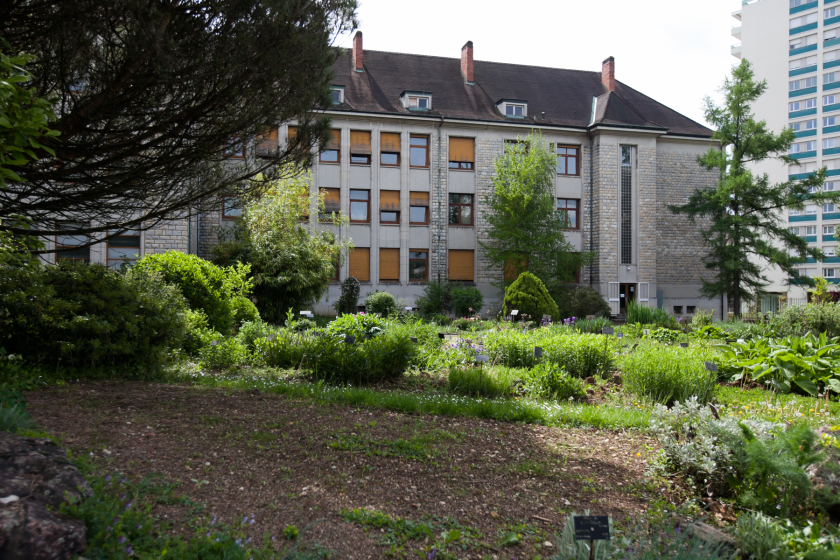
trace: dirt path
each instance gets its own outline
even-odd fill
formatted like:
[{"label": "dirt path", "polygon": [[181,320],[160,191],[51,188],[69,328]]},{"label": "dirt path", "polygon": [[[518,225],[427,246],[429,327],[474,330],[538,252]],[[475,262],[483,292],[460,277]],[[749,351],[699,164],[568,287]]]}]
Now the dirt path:
[{"label": "dirt path", "polygon": [[[304,535],[306,542],[316,542],[337,552],[341,558],[381,558],[389,547],[376,544],[384,534],[374,535],[337,515],[344,508],[368,508],[417,521],[427,516],[450,517],[482,534],[477,544],[458,557],[468,558],[548,555],[551,549],[541,544],[560,528],[567,512],[588,510],[621,518],[642,511],[651,500],[665,498],[667,493],[644,482],[644,471],[656,445],[647,436],[589,429],[558,429],[474,419],[417,416],[339,406],[321,406],[280,396],[161,384],[105,382],[76,384],[28,393],[28,409],[40,427],[64,437],[65,446],[100,457],[97,468],[139,476],[157,473],[181,482],[181,490],[227,521],[254,514],[253,538],[261,538],[265,531],[278,537],[287,523],[303,528],[317,521]],[[499,549],[500,537],[508,531],[522,532],[525,542],[512,548]],[[158,513],[177,517],[178,512],[159,507]],[[419,549],[422,543],[410,542],[406,549]]]}]

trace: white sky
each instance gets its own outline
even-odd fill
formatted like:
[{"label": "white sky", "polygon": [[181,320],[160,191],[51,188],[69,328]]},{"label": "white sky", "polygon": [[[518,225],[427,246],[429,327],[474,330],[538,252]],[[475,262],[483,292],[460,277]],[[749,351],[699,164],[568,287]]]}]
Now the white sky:
[{"label": "white sky", "polygon": [[[420,2],[405,2],[397,0],[360,0],[359,16],[366,49],[459,58],[462,45],[473,40],[476,60],[480,60],[584,70],[600,71],[602,61],[609,56],[615,56],[617,79],[696,121],[703,123],[702,101],[706,94],[718,99],[717,92],[724,78],[738,60],[730,55],[730,46],[740,42],[729,34],[738,21],[730,16],[740,5],[740,0],[464,0],[424,0]],[[338,46],[351,47],[350,36],[339,39]]]}]

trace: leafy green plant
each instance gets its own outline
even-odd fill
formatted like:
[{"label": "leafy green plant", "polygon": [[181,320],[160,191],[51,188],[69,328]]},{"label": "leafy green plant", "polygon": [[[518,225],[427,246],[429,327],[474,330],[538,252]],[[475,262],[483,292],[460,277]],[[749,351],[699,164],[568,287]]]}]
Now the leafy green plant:
[{"label": "leafy green plant", "polygon": [[739,547],[746,558],[774,560],[792,560],[792,556],[785,543],[783,535],[776,522],[761,513],[747,512],[738,517],[734,536]]},{"label": "leafy green plant", "polygon": [[[517,330],[510,329],[502,331],[488,331],[484,339],[484,345],[493,362],[500,365],[519,368],[531,368],[541,362],[554,363],[563,366],[569,375],[582,378],[598,375],[609,369],[612,364],[616,339],[597,335],[580,334],[567,332],[557,329],[539,329],[525,334]],[[542,358],[536,358],[534,350],[536,345],[543,349]]]},{"label": "leafy green plant", "polygon": [[249,298],[242,296],[235,296],[230,300],[233,316],[234,326],[239,327],[245,322],[252,322],[260,320],[260,316],[256,306]]},{"label": "leafy green plant", "polygon": [[286,525],[283,531],[283,536],[288,540],[296,540],[299,536],[299,531],[296,526],[292,525]]},{"label": "leafy green plant", "polygon": [[585,334],[599,334],[603,332],[603,328],[608,327],[612,324],[609,319],[602,317],[597,317],[593,319],[577,319],[574,325],[574,329],[579,332]]},{"label": "leafy green plant", "polygon": [[361,339],[365,337],[374,337],[383,333],[384,320],[368,313],[358,313],[356,314],[346,314],[339,317],[330,323],[326,330],[328,334],[341,337],[345,337],[352,336]]},{"label": "leafy green plant", "polygon": [[543,362],[534,367],[529,373],[525,387],[534,395],[560,401],[571,400],[580,401],[586,396],[586,392],[580,379],[571,377],[562,366],[551,362]]},{"label": "leafy green plant", "polygon": [[446,314],[452,311],[453,306],[452,295],[452,284],[447,280],[440,280],[434,279],[427,282],[423,288],[423,295],[416,299],[416,304],[423,316],[431,319],[433,316]]},{"label": "leafy green plant", "polygon": [[545,315],[549,315],[553,318],[557,318],[560,314],[557,305],[551,297],[542,281],[534,275],[524,271],[505,291],[503,313],[508,316],[512,310],[518,310],[521,315],[527,315],[538,321]]},{"label": "leafy green plant", "polygon": [[590,315],[600,318],[609,319],[611,315],[611,310],[607,301],[596,290],[589,286],[578,286],[574,287],[568,287],[561,290],[556,294],[552,292],[552,296],[558,306],[561,318],[569,318],[574,317],[577,319],[585,318]]},{"label": "leafy green plant", "polygon": [[678,331],[667,328],[659,327],[661,328],[651,329],[649,334],[643,335],[644,337],[658,342],[672,344],[684,340],[685,336]]},{"label": "leafy green plant", "polygon": [[715,354],[712,350],[696,348],[664,347],[649,345],[641,346],[634,352],[622,357],[619,363],[623,373],[623,382],[627,390],[643,398],[648,398],[655,402],[669,405],[676,401],[685,401],[694,396],[702,403],[709,402],[714,395],[716,386],[716,376],[705,369],[705,362],[714,360]]},{"label": "leafy green plant", "polygon": [[335,307],[336,311],[340,314],[355,314],[357,311],[359,298],[361,287],[357,279],[351,276],[345,279],[341,285],[341,296],[336,300]]},{"label": "leafy green plant", "polygon": [[473,286],[456,286],[452,287],[451,295],[453,307],[457,317],[469,317],[480,314],[483,305],[484,298],[480,290]]},{"label": "leafy green plant", "polygon": [[387,292],[381,292],[377,291],[369,295],[365,303],[365,309],[368,314],[378,314],[382,317],[386,318],[393,313],[396,312],[396,301],[393,295]]},{"label": "leafy green plant", "polygon": [[[787,307],[771,321],[772,328],[774,332],[770,333],[765,332],[759,333],[765,336],[779,337],[786,336],[798,336],[808,333],[825,333],[829,338],[840,337],[840,302],[835,302],[818,305],[796,306]],[[739,336],[735,338],[746,338]]]},{"label": "leafy green plant", "polygon": [[526,370],[518,370],[502,367],[478,367],[469,366],[465,367],[453,367],[449,369],[448,387],[451,392],[474,397],[500,398],[510,394],[513,383],[524,376]]},{"label": "leafy green plant", "polygon": [[255,341],[260,338],[267,338],[273,334],[276,335],[281,329],[268,324],[260,320],[244,322],[238,332],[237,337],[242,345],[246,347],[248,350],[253,351],[255,347]]},{"label": "leafy green plant", "polygon": [[214,331],[210,331],[203,335],[203,342],[198,354],[201,367],[205,369],[227,369],[248,363],[251,359],[251,354],[246,346],[243,345],[238,338],[232,337],[225,337]]},{"label": "leafy green plant", "polygon": [[30,416],[23,406],[19,405],[11,406],[0,406],[0,431],[6,431],[14,433],[21,428],[27,428],[32,426],[33,422]]},{"label": "leafy green plant", "polygon": [[713,325],[715,310],[711,309],[707,311],[697,308],[691,322],[692,328],[699,329]]}]

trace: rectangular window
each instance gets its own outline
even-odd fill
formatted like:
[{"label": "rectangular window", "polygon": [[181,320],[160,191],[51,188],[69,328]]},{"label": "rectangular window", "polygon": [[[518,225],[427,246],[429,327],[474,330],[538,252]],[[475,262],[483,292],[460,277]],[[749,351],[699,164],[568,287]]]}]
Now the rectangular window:
[{"label": "rectangular window", "polygon": [[372,156],[371,135],[371,131],[354,131],[350,130],[350,161],[351,165],[370,165]]},{"label": "rectangular window", "polygon": [[826,84],[833,83],[837,81],[840,76],[840,74],[839,74],[835,72],[830,72],[832,73],[827,73],[823,75],[823,83]]},{"label": "rectangular window", "polygon": [[453,281],[474,282],[474,250],[449,250],[449,268],[448,279]]},{"label": "rectangular window", "polygon": [[242,206],[240,198],[232,196],[226,196],[223,198],[222,213],[222,219],[234,219],[242,215]]},{"label": "rectangular window", "polygon": [[791,128],[796,132],[815,129],[817,128],[817,123],[816,119],[811,119],[813,120],[802,121],[791,124]]},{"label": "rectangular window", "polygon": [[473,195],[469,194],[449,194],[449,225],[469,226],[473,225]]},{"label": "rectangular window", "polygon": [[[90,263],[90,246],[81,247],[90,242],[89,235],[57,235],[55,238],[56,258],[56,262],[63,261],[78,261]],[[76,229],[86,227],[86,224],[76,223],[64,223],[58,225],[57,229],[61,230],[70,229]]]},{"label": "rectangular window", "polygon": [[832,30],[825,31],[824,34],[824,41],[829,41],[835,39],[837,36],[837,29],[830,29]]},{"label": "rectangular window", "polygon": [[520,117],[524,116],[525,109],[524,105],[517,105],[506,103],[505,106],[505,115],[507,116]]},{"label": "rectangular window", "polygon": [[805,100],[805,108],[807,109],[816,108],[817,106],[817,98],[813,98]]},{"label": "rectangular window", "polygon": [[799,27],[818,22],[818,14],[819,13],[815,12],[810,14],[796,18],[790,20],[789,24],[791,30]]},{"label": "rectangular window", "polygon": [[808,226],[804,229],[806,230],[805,235],[808,236],[813,236],[817,235],[817,227],[815,226]]},{"label": "rectangular window", "polygon": [[232,137],[226,144],[223,151],[225,157],[236,159],[244,159],[245,153],[244,143],[239,135]]},{"label": "rectangular window", "polygon": [[575,230],[579,229],[579,211],[580,201],[576,199],[563,199],[557,198],[557,209],[561,219],[565,223],[567,228]]},{"label": "rectangular window", "polygon": [[832,105],[836,103],[836,96],[834,95],[826,95],[828,96],[823,96],[823,105],[825,106]]},{"label": "rectangular window", "polygon": [[823,205],[823,212],[824,214],[829,213],[827,214],[833,213],[837,210],[834,209],[836,208],[834,203],[827,203]]},{"label": "rectangular window", "polygon": [[824,19],[829,19],[837,16],[837,8],[836,7],[834,8],[825,9],[824,11]]},{"label": "rectangular window", "polygon": [[824,63],[827,63],[832,62],[838,59],[838,53],[840,53],[840,51],[836,50],[832,51],[831,51],[824,53]]},{"label": "rectangular window", "polygon": [[324,196],[324,212],[320,214],[320,221],[325,222],[332,222],[332,214],[338,214],[340,211],[340,189],[325,189],[320,189]]},{"label": "rectangular window", "polygon": [[790,232],[795,235],[798,236],[800,235],[800,228],[796,227],[793,227],[789,228]]},{"label": "rectangular window", "polygon": [[824,247],[823,252],[826,257],[835,257],[836,255],[836,248],[825,248]]},{"label": "rectangular window", "polygon": [[835,147],[836,138],[826,138],[828,139],[823,139],[823,147],[824,149],[833,148]]},{"label": "rectangular window", "polygon": [[802,109],[802,103],[800,102],[793,102],[789,103],[789,112],[794,112],[798,111]]},{"label": "rectangular window", "polygon": [[696,309],[696,306],[687,306],[686,309],[687,314],[694,314]]},{"label": "rectangular window", "polygon": [[835,231],[835,226],[823,226],[823,235],[834,235]]},{"label": "rectangular window", "polygon": [[561,175],[578,176],[580,168],[579,164],[580,152],[580,147],[574,147],[557,145],[556,150],[557,154],[557,174]]},{"label": "rectangular window", "polygon": [[400,223],[400,191],[395,191],[383,190],[379,192],[380,198],[380,223],[385,224],[396,224]]},{"label": "rectangular window", "polygon": [[429,136],[411,135],[410,138],[410,166],[420,168],[429,168]]},{"label": "rectangular window", "polygon": [[449,169],[473,170],[475,165],[475,139],[471,138],[457,138],[449,137]]},{"label": "rectangular window", "polygon": [[824,183],[823,187],[823,191],[826,192],[834,192],[835,190],[835,182],[833,181],[828,181]]},{"label": "rectangular window", "polygon": [[130,266],[137,262],[140,252],[140,232],[136,230],[122,231],[124,232],[109,231],[109,235],[119,232],[119,235],[109,238],[107,242],[107,267],[114,269],[120,269],[123,264]]},{"label": "rectangular window", "polygon": [[401,137],[399,133],[382,132],[380,135],[380,165],[385,166],[398,167],[400,164],[401,142]]},{"label": "rectangular window", "polygon": [[364,190],[350,190],[350,222],[359,223],[370,223],[370,191]]},{"label": "rectangular window", "polygon": [[835,278],[836,276],[836,269],[823,269],[823,277],[826,278]]},{"label": "rectangular window", "polygon": [[361,248],[357,247],[349,252],[349,275],[355,278],[360,282],[370,282],[370,248]]},{"label": "rectangular window", "polygon": [[413,191],[409,193],[410,202],[410,224],[415,225],[424,225],[429,223],[429,192],[415,192]]},{"label": "rectangular window", "polygon": [[410,96],[408,98],[408,107],[415,109],[430,109],[430,97]]},{"label": "rectangular window", "polygon": [[333,88],[331,92],[331,99],[333,104],[343,104],[343,96],[344,92],[343,88]]},{"label": "rectangular window", "polygon": [[814,194],[818,192],[819,188],[818,186],[813,185],[809,187],[808,191],[810,194]]},{"label": "rectangular window", "polygon": [[277,152],[279,144],[278,138],[279,138],[278,130],[275,128],[257,137],[256,144],[256,155],[259,157],[263,157],[275,155]]},{"label": "rectangular window", "polygon": [[621,146],[621,163],[620,167],[621,195],[620,203],[621,235],[620,247],[621,253],[621,264],[633,264],[633,235],[632,202],[633,198],[632,181],[632,148],[629,146]]},{"label": "rectangular window", "polygon": [[798,91],[798,90],[817,86],[817,79],[818,78],[814,77],[807,78],[789,82],[789,91]]},{"label": "rectangular window", "polygon": [[319,159],[320,163],[336,164],[340,163],[341,139],[341,131],[334,128],[331,132],[330,139],[324,148],[320,153]]},{"label": "rectangular window", "polygon": [[814,205],[806,205],[805,210],[805,214],[808,215],[816,215],[818,210],[818,206]]},{"label": "rectangular window", "polygon": [[800,215],[800,211],[798,210],[789,210],[789,216],[798,216]]},{"label": "rectangular window", "polygon": [[683,307],[681,306],[673,306],[674,314],[678,315],[681,314],[682,314]]},{"label": "rectangular window", "polygon": [[823,126],[825,127],[834,126],[836,122],[836,117],[824,117],[823,120]]},{"label": "rectangular window", "polygon": [[397,248],[380,248],[379,277],[379,282],[399,282],[400,278],[400,250]]},{"label": "rectangular window", "polygon": [[810,141],[805,143],[805,151],[815,151],[816,149],[816,141]]},{"label": "rectangular window", "polygon": [[409,251],[409,282],[420,282],[428,280],[428,251],[424,250],[415,250],[413,249]]}]

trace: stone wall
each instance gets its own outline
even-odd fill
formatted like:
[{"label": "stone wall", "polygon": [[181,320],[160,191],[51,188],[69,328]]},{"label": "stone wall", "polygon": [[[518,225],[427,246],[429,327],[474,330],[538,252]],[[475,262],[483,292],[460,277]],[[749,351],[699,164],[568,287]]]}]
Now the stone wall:
[{"label": "stone wall", "polygon": [[196,236],[197,230],[195,217],[183,216],[185,217],[164,221],[144,233],[144,239],[143,254],[150,254],[163,253],[170,250],[185,252],[190,252],[190,244],[196,246]]},{"label": "stone wall", "polygon": [[595,146],[594,175],[594,231],[596,256],[595,277],[596,282],[617,282],[619,236],[618,235],[619,205],[619,145],[600,142]]}]

